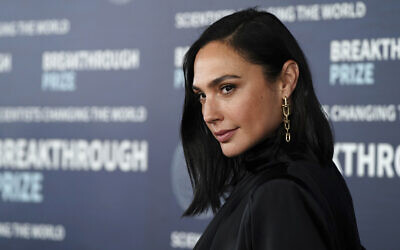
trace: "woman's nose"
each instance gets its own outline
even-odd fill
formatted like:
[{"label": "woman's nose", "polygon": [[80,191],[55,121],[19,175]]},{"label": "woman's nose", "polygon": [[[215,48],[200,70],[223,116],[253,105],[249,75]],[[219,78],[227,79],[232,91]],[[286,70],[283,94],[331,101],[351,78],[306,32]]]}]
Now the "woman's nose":
[{"label": "woman's nose", "polygon": [[203,118],[206,123],[214,123],[217,121],[223,120],[222,119],[222,115],[217,101],[211,98],[209,98],[207,97],[206,101],[202,104],[202,108]]}]

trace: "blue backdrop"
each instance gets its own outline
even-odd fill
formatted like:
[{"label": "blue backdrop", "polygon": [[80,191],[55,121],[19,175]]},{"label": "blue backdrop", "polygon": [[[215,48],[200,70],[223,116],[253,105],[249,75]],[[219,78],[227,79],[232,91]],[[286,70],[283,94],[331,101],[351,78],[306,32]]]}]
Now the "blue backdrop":
[{"label": "blue backdrop", "polygon": [[80,249],[84,250],[135,249],[191,249],[211,219],[211,213],[194,218],[179,218],[191,199],[191,191],[178,133],[183,100],[183,75],[181,69],[182,58],[188,47],[209,24],[223,16],[243,8],[256,6],[275,13],[289,28],[302,46],[310,64],[317,93],[335,130],[335,160],[346,180],[352,194],[362,242],[368,250],[398,250],[400,195],[399,97],[400,89],[396,75],[399,71],[400,45],[399,23],[400,1],[340,1],[254,0],[194,1],[180,0],[158,1],[130,0],[64,1],[44,0],[40,1],[0,1],[0,249]]}]

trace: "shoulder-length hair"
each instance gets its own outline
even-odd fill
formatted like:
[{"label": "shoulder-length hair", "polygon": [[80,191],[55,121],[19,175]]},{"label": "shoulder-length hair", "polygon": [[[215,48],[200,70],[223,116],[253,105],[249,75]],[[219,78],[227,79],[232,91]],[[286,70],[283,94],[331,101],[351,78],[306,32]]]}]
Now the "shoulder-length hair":
[{"label": "shoulder-length hair", "polygon": [[262,66],[266,79],[274,83],[281,71],[283,65],[287,60],[291,59],[298,63],[299,73],[297,85],[290,97],[291,105],[290,128],[291,140],[288,144],[285,140],[283,125],[279,127],[271,138],[273,147],[268,147],[268,151],[273,151],[276,157],[282,159],[306,159],[324,165],[332,160],[333,150],[333,138],[330,125],[315,94],[310,71],[304,55],[296,40],[282,22],[272,14],[251,8],[226,16],[209,26],[193,44],[184,57],[183,68],[185,80],[185,97],[180,131],[185,158],[194,194],[193,200],[182,216],[192,216],[203,212],[209,208],[215,213],[221,206],[221,199],[231,185],[235,184],[243,171],[239,157],[228,158],[224,156],[219,144],[207,127],[203,119],[200,102],[192,89],[194,73],[194,61],[199,50],[208,43],[212,41],[222,41],[234,49],[249,62]]}]

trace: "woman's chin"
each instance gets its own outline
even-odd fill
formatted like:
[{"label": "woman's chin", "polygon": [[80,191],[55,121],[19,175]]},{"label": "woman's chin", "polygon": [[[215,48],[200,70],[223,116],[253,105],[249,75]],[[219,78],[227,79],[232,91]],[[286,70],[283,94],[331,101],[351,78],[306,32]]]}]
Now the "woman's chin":
[{"label": "woman's chin", "polygon": [[234,145],[221,145],[221,149],[223,154],[227,157],[229,158],[237,156],[244,152],[244,150],[239,149],[241,148],[234,147]]}]

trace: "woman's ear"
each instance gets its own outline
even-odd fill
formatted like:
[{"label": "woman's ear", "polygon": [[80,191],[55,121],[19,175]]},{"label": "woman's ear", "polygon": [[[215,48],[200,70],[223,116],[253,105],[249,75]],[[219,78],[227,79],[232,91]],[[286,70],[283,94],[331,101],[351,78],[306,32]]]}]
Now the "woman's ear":
[{"label": "woman's ear", "polygon": [[289,60],[284,63],[284,64],[282,68],[280,77],[281,83],[281,89],[280,87],[282,98],[286,96],[288,99],[294,90],[297,84],[299,73],[299,69],[297,63],[293,60]]}]

